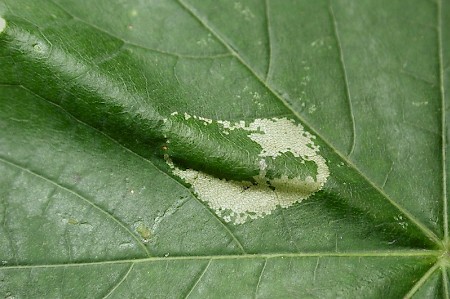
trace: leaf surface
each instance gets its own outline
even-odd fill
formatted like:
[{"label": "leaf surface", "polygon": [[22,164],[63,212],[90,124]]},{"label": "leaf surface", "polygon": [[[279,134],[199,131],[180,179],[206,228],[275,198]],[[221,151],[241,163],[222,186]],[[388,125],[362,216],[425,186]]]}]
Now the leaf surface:
[{"label": "leaf surface", "polygon": [[[126,1],[80,1],[64,0],[39,2],[3,0],[0,4],[0,15],[7,23],[0,35],[0,241],[0,293],[6,297],[143,297],[244,298],[353,297],[396,298],[405,296],[448,298],[447,127],[449,28],[450,7],[446,2],[338,1]],[[234,131],[230,136],[222,135],[216,121],[245,122],[275,118],[292,120],[314,136],[331,174],[321,191],[287,208],[278,208],[270,214],[235,225],[220,216],[190,185],[173,173],[163,157],[172,156],[180,167],[196,169],[225,180],[249,180],[256,174],[259,148]],[[299,170],[296,158],[268,166],[274,177]],[[213,120],[214,125],[173,117],[174,112]],[[177,140],[173,146],[166,140]]]}]

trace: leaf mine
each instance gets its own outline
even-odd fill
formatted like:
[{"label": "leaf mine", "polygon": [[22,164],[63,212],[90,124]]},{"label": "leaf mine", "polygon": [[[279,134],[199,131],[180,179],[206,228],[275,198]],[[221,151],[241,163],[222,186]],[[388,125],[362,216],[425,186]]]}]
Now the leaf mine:
[{"label": "leaf mine", "polygon": [[[225,221],[240,225],[251,219],[257,219],[271,214],[277,207],[286,208],[309,197],[316,192],[322,189],[330,173],[325,160],[320,154],[318,146],[314,144],[314,136],[304,130],[303,126],[285,118],[257,119],[248,123],[242,121],[234,123],[227,121],[215,121],[201,117],[184,114],[183,118],[185,122],[190,122],[198,126],[221,131],[231,144],[238,144],[234,139],[242,141],[242,136],[246,136],[248,144],[253,144],[253,148],[258,148],[258,154],[246,157],[249,162],[253,159],[258,161],[258,173],[248,179],[240,180],[228,179],[224,176],[216,176],[198,169],[184,168],[174,163],[170,154],[166,154],[166,160],[175,175],[192,185],[193,189],[200,199],[207,203],[213,211]],[[173,113],[170,121],[179,121],[178,113]],[[169,137],[167,141],[169,149],[174,143]],[[275,171],[276,167],[282,167],[281,171]],[[209,157],[202,157],[207,161]]]}]

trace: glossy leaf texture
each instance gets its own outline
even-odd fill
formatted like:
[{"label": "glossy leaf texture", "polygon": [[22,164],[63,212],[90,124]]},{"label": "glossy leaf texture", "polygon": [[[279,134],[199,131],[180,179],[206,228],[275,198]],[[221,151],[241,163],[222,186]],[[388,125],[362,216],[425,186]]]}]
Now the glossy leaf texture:
[{"label": "glossy leaf texture", "polygon": [[[450,82],[450,4],[446,1],[337,0],[333,1],[279,0],[214,1],[210,0],[92,1],[58,0],[48,1],[0,0],[0,17],[7,22],[0,35],[0,296],[19,298],[144,298],[353,298],[449,298],[449,266],[447,114]],[[175,112],[217,121],[250,122],[259,119],[285,118],[295,121],[316,137],[315,141],[331,173],[321,191],[287,208],[278,208],[269,215],[238,224],[225,221],[184,181],[175,175],[164,159],[167,150],[176,163],[223,179],[244,180],[257,174],[257,150],[251,142],[243,143],[240,134],[222,135],[215,127],[172,117]],[[295,161],[290,163],[268,165],[275,177],[297,170]],[[167,137],[178,142],[167,145]]]}]

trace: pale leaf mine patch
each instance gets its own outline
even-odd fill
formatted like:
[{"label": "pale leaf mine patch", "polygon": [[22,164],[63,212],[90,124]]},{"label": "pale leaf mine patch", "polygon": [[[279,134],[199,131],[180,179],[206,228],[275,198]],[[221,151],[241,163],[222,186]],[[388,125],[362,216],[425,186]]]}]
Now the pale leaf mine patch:
[{"label": "pale leaf mine patch", "polygon": [[[231,130],[239,129],[249,131],[248,137],[262,147],[260,154],[260,175],[253,177],[257,184],[245,181],[241,182],[217,178],[204,172],[191,169],[184,170],[179,168],[166,156],[166,160],[172,169],[174,174],[190,184],[200,200],[206,202],[215,213],[225,221],[240,225],[248,220],[263,217],[272,213],[277,207],[286,208],[292,206],[295,202],[300,202],[321,189],[326,182],[329,175],[329,170],[324,159],[319,153],[319,147],[313,143],[314,136],[304,130],[303,126],[285,118],[274,118],[270,119],[256,119],[252,122],[247,124],[243,121],[236,123],[232,123],[228,121],[216,121],[223,129],[224,134],[229,134]],[[274,158],[288,152],[307,161],[315,162],[317,169],[316,179],[308,175],[305,180],[299,177],[290,178],[286,176],[269,180],[269,185],[265,176],[266,158]],[[184,113],[185,120],[192,118],[203,121],[206,126],[214,122],[210,119],[194,116]],[[178,115],[175,111],[172,115]]]}]

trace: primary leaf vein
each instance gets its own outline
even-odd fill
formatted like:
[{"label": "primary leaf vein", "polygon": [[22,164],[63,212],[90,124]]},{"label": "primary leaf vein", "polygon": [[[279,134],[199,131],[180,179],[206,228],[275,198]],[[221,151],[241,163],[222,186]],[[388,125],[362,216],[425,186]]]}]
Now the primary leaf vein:
[{"label": "primary leaf vein", "polygon": [[437,27],[438,47],[439,55],[438,53],[439,61],[439,83],[440,87],[441,107],[441,141],[442,145],[441,149],[442,159],[442,191],[443,209],[444,241],[447,245],[449,241],[448,214],[447,191],[447,180],[446,157],[446,149],[447,145],[446,132],[446,108],[445,101],[444,78],[444,65],[443,56],[442,33],[442,0],[437,0]]},{"label": "primary leaf vein", "polygon": [[103,261],[63,263],[57,264],[48,264],[16,265],[0,266],[0,270],[29,269],[68,267],[77,267],[99,265],[124,264],[133,263],[141,263],[166,261],[181,261],[192,260],[196,261],[207,260],[252,260],[261,259],[294,258],[313,258],[322,257],[351,258],[380,257],[384,258],[389,257],[435,257],[437,260],[444,252],[437,250],[386,250],[384,251],[371,251],[349,252],[318,252],[296,253],[277,253],[236,255],[216,255],[194,256],[156,256],[144,258],[130,259],[107,260]]}]

